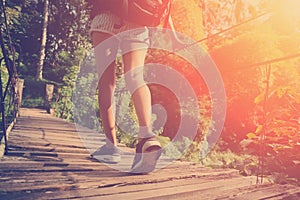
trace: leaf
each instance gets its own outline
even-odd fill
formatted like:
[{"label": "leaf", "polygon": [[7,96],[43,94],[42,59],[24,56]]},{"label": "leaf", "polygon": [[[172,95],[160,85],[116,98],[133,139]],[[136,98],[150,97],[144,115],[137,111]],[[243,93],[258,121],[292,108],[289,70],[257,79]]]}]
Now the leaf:
[{"label": "leaf", "polygon": [[257,137],[256,134],[252,133],[249,133],[246,135],[248,139],[253,139]]},{"label": "leaf", "polygon": [[255,104],[259,104],[264,100],[265,94],[266,93],[262,93],[260,94],[255,98],[254,102]]},{"label": "leaf", "polygon": [[281,89],[280,87],[277,91],[277,94],[278,98],[282,98],[286,93],[286,88],[281,87]]},{"label": "leaf", "polygon": [[263,125],[259,125],[256,130],[255,132],[256,134],[261,133],[261,132],[263,129]]}]

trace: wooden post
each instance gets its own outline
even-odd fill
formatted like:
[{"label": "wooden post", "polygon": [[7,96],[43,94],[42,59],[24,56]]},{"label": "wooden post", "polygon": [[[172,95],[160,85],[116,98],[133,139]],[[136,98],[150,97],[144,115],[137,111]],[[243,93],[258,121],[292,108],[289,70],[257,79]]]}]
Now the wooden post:
[{"label": "wooden post", "polygon": [[48,114],[49,113],[50,115],[51,111],[51,101],[53,97],[54,87],[54,85],[52,84],[46,84],[46,89],[45,102],[45,106]]},{"label": "wooden post", "polygon": [[24,79],[22,79],[18,78],[16,82],[15,89],[15,96],[16,94],[15,105],[16,113],[18,116],[19,112],[19,108],[21,107],[22,100],[22,97],[24,85]]}]

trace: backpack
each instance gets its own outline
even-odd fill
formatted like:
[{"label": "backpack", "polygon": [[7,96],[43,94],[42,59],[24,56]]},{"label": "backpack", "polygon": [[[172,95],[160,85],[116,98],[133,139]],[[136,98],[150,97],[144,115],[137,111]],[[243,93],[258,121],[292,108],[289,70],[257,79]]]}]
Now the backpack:
[{"label": "backpack", "polygon": [[92,5],[91,19],[96,15],[104,10],[109,10],[120,17],[130,22],[138,24],[142,26],[149,26],[154,27],[159,25],[162,23],[166,23],[170,11],[171,1],[173,0],[87,0],[88,3]]},{"label": "backpack", "polygon": [[171,1],[172,0],[123,0],[124,11],[123,14],[124,18],[129,21],[143,26],[152,26],[154,27],[159,25],[163,22],[165,24],[168,17],[170,11]]}]

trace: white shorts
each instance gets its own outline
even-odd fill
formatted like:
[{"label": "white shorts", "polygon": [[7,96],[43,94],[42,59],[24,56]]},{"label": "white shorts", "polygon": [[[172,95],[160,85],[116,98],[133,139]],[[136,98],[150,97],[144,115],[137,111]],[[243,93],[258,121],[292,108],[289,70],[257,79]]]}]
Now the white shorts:
[{"label": "white shorts", "polygon": [[126,21],[122,19],[116,15],[108,11],[106,11],[100,14],[99,14],[92,19],[91,27],[89,32],[91,36],[94,32],[100,32],[109,34],[117,37],[120,43],[121,50],[126,49],[126,51],[131,50],[143,48],[147,49],[150,45],[149,38],[149,32],[148,28],[132,23]]}]

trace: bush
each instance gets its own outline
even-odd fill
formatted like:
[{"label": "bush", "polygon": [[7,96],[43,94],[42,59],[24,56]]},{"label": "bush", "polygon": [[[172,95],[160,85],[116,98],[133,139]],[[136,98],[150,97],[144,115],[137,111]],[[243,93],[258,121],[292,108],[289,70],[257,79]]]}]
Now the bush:
[{"label": "bush", "polygon": [[54,84],[56,87],[60,84],[47,80],[37,80],[33,77],[25,77],[24,83],[24,87],[22,101],[22,105],[23,107],[40,108],[45,108],[46,84]]}]

